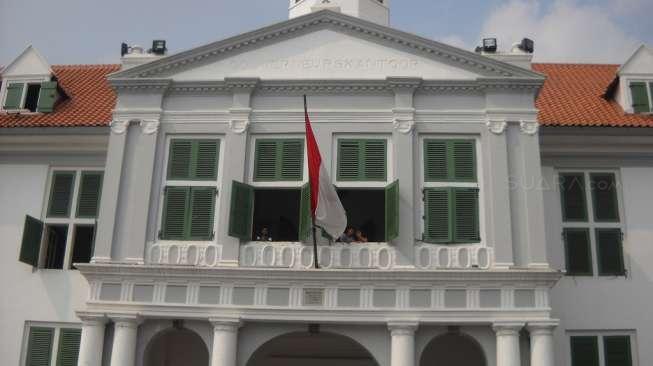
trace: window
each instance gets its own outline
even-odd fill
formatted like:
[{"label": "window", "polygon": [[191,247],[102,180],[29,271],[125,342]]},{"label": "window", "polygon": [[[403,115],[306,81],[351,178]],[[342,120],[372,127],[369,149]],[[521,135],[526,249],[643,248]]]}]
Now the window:
[{"label": "window", "polygon": [[7,111],[23,111],[47,113],[53,111],[54,105],[58,97],[58,84],[54,81],[48,81],[35,83],[30,82],[26,83],[22,82],[10,82],[7,86],[3,105],[3,109]]},{"label": "window", "polygon": [[479,196],[479,188],[477,180],[475,141],[470,139],[424,139],[423,144],[424,176],[424,189],[423,193],[424,209],[424,228],[423,241],[431,243],[455,244],[464,243],[475,243],[480,242]]},{"label": "window", "polygon": [[571,366],[633,366],[631,339],[631,335],[623,335],[612,334],[603,336],[591,335],[570,336]]},{"label": "window", "polygon": [[214,214],[217,191],[217,183],[220,143],[219,139],[172,139],[169,144],[166,182],[163,194],[163,206],[161,223],[160,238],[164,240],[203,241],[214,240]]},{"label": "window", "polygon": [[307,175],[305,164],[304,138],[283,137],[285,138],[255,138],[252,153],[254,157],[250,175],[251,185],[233,181],[230,214],[229,234],[244,241],[293,242],[306,240],[310,234],[311,223],[310,212],[310,189],[306,183]]},{"label": "window", "polygon": [[72,327],[56,327],[55,326],[28,326],[25,353],[25,366],[48,366],[52,365],[61,366],[77,366],[81,336],[81,329]]},{"label": "window", "polygon": [[[563,225],[563,235],[566,261],[567,275],[578,276],[593,276],[594,272],[593,268],[598,268],[598,276],[624,276],[626,272],[624,260],[622,225],[620,221],[620,217],[616,174],[612,172],[563,172],[559,174]],[[593,258],[593,251],[596,251],[596,262]]]},{"label": "window", "polygon": [[653,82],[631,82],[630,87],[632,100],[632,104],[634,113],[650,113],[653,109]]},{"label": "window", "polygon": [[41,220],[30,216],[26,217],[19,260],[35,267],[54,269],[74,268],[74,263],[88,263],[92,257],[96,223],[99,207],[103,176],[103,171],[85,170],[53,170],[50,176],[48,194],[48,199],[45,206],[45,218]]},{"label": "window", "polygon": [[360,231],[363,236],[370,242],[388,242],[396,238],[399,233],[399,219],[398,215],[399,195],[399,182],[390,180],[391,172],[388,168],[388,159],[390,147],[389,138],[379,137],[354,138],[348,137],[336,139],[336,180],[340,199],[347,213],[348,226]]}]

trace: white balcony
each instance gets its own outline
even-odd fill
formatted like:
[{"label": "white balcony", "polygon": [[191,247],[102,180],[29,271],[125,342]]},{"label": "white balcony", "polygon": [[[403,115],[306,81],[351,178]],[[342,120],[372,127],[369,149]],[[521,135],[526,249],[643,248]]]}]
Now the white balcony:
[{"label": "white balcony", "polygon": [[[341,244],[318,246],[318,257],[321,269],[367,269],[388,270],[411,267],[401,263],[398,259],[401,255],[393,246],[386,243]],[[492,248],[477,245],[455,246],[420,244],[415,247],[415,268],[423,270],[442,270],[475,269],[488,270],[494,268],[494,252]],[[298,270],[305,270],[313,267],[313,247],[302,243],[253,242],[240,246],[239,267],[258,268],[272,268]],[[165,242],[149,243],[146,264],[210,267],[220,267],[222,258],[222,246],[218,244],[198,242]]]}]

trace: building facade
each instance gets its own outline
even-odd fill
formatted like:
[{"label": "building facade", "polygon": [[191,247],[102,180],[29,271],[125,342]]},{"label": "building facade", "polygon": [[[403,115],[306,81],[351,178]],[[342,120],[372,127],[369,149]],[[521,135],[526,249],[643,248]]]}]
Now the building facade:
[{"label": "building facade", "polygon": [[[393,366],[434,365],[493,366],[628,366],[649,364],[653,355],[645,346],[653,339],[653,326],[649,313],[651,278],[646,266],[653,227],[648,214],[653,200],[647,189],[653,181],[653,122],[653,51],[643,46],[623,66],[530,64],[531,54],[517,48],[507,54],[469,52],[390,28],[387,0],[290,1],[290,20],[169,56],[132,46],[119,65],[51,66],[31,47],[1,71],[0,106],[0,236],[8,249],[2,265],[5,281],[0,349],[10,365],[194,365],[235,366],[328,364]],[[314,269],[304,126],[304,94],[324,163],[359,238],[348,244],[317,231],[319,269]]]}]

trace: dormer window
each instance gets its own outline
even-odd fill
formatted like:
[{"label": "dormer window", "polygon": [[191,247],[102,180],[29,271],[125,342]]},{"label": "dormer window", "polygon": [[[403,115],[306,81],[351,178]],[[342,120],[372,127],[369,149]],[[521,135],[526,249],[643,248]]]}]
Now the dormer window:
[{"label": "dormer window", "polygon": [[653,109],[653,82],[645,83],[647,82],[631,82],[630,87],[632,99],[632,104],[634,113],[650,113]]},{"label": "dormer window", "polygon": [[8,81],[3,104],[3,110],[7,112],[26,112],[37,113],[35,112],[45,113],[52,112],[53,108],[58,96],[57,83],[52,81],[40,82],[14,82]]}]

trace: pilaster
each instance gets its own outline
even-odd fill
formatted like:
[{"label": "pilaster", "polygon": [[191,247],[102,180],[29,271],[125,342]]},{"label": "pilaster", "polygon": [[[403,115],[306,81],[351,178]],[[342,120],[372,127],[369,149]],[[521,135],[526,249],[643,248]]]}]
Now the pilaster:
[{"label": "pilaster", "polygon": [[416,89],[421,85],[422,80],[417,78],[388,78],[387,82],[395,94],[395,104],[393,110],[393,137],[394,155],[391,159],[396,177],[401,177],[399,184],[399,235],[394,242],[400,254],[397,258],[397,265],[409,265],[414,263],[415,249],[415,213],[414,206],[416,198],[414,190],[415,182],[415,172],[412,165],[404,162],[412,162],[417,155],[416,148],[414,94]]}]

